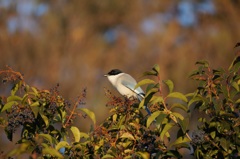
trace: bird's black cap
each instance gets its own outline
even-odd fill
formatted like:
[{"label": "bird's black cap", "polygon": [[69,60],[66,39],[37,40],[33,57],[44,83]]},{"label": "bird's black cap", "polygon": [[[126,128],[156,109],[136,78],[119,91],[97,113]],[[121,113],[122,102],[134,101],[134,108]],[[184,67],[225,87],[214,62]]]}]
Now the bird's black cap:
[{"label": "bird's black cap", "polygon": [[118,69],[114,69],[112,70],[106,74],[108,75],[106,76],[112,75],[116,75],[122,73],[122,71]]}]

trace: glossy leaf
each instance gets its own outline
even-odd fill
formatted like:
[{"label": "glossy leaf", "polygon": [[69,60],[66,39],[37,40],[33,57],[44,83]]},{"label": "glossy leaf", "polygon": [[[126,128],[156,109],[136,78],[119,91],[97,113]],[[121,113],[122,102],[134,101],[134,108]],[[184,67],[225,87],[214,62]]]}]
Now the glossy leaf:
[{"label": "glossy leaf", "polygon": [[188,107],[182,104],[178,103],[175,103],[171,105],[170,110],[177,108],[184,110],[186,113],[188,111]]},{"label": "glossy leaf", "polygon": [[40,113],[41,116],[47,128],[49,125],[49,119],[46,117],[48,116],[46,116],[42,113]]},{"label": "glossy leaf", "polygon": [[84,108],[79,108],[79,109],[88,115],[93,122],[95,125],[96,123],[96,118],[94,113],[88,109]]},{"label": "glossy leaf", "polygon": [[124,133],[123,133],[120,138],[127,138],[131,140],[135,140],[134,136],[128,132]]},{"label": "glossy leaf", "polygon": [[139,82],[137,84],[134,88],[135,89],[143,85],[152,84],[150,83],[154,83],[156,82],[150,79],[144,79]]},{"label": "glossy leaf", "polygon": [[13,96],[9,96],[7,99],[7,102],[14,101],[22,101],[22,98],[18,96],[14,95]]},{"label": "glossy leaf", "polygon": [[173,123],[168,123],[164,125],[163,129],[160,133],[160,140],[163,140],[165,135],[175,124]]},{"label": "glossy leaf", "polygon": [[168,93],[167,98],[176,98],[181,100],[185,102],[188,102],[188,98],[187,100],[186,96],[179,92],[173,92],[169,94]]},{"label": "glossy leaf", "polygon": [[152,69],[154,71],[158,74],[159,74],[160,68],[158,64],[155,64]]},{"label": "glossy leaf", "polygon": [[72,132],[74,137],[75,142],[79,142],[80,140],[80,132],[78,128],[74,126],[72,126],[71,129]]},{"label": "glossy leaf", "polygon": [[147,152],[138,152],[136,153],[140,155],[142,159],[149,159],[150,158],[150,154]]},{"label": "glossy leaf", "polygon": [[14,96],[18,90],[19,89],[19,85],[17,84],[15,84],[12,89],[11,92],[11,96]]},{"label": "glossy leaf", "polygon": [[13,105],[17,105],[18,103],[15,101],[11,101],[9,102],[4,105],[2,110],[0,111],[3,112],[4,112],[4,111],[9,109],[12,108]]},{"label": "glossy leaf", "polygon": [[42,137],[46,140],[52,145],[53,144],[53,140],[51,135],[47,134],[37,134]]},{"label": "glossy leaf", "polygon": [[158,117],[161,112],[159,111],[157,111],[153,113],[148,117],[146,127],[148,128],[151,124],[155,119],[156,119],[157,115]]},{"label": "glossy leaf", "polygon": [[208,62],[204,60],[199,60],[201,61],[198,61],[194,64],[199,65],[203,65],[205,67],[209,67],[209,63]]},{"label": "glossy leaf", "polygon": [[56,149],[49,147],[45,147],[47,148],[43,148],[42,153],[45,155],[50,155],[61,159],[64,158]]},{"label": "glossy leaf", "polygon": [[175,146],[179,144],[187,143],[191,141],[189,138],[185,137],[184,137],[180,136],[182,137],[177,138],[174,142],[169,145],[170,147]]},{"label": "glossy leaf", "polygon": [[69,143],[65,141],[61,141],[56,145],[55,149],[58,150],[64,147],[68,147],[69,145]]},{"label": "glossy leaf", "polygon": [[170,80],[164,80],[163,82],[167,85],[170,93],[172,93],[174,88],[174,85],[172,81]]}]

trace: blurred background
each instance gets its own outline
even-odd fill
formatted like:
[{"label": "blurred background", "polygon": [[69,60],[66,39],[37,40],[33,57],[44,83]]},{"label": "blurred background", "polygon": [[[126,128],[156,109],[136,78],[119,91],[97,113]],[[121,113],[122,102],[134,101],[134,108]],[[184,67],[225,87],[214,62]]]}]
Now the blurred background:
[{"label": "blurred background", "polygon": [[[133,0],[129,1],[117,0],[38,0],[0,0],[0,68],[3,69],[7,65],[24,74],[26,82],[41,89],[50,89],[60,83],[60,91],[67,100],[74,101],[81,92],[83,88],[87,87],[86,107],[95,112],[99,124],[110,114],[105,106],[107,99],[104,92],[104,88],[111,90],[114,94],[119,95],[103,75],[113,68],[118,68],[134,76],[139,82],[143,72],[149,70],[155,63],[160,66],[162,79],[171,79],[175,84],[175,89],[183,93],[188,93],[194,90],[196,86],[188,77],[189,73],[194,69],[196,60],[208,60],[213,68],[221,67],[227,69],[234,57],[233,48],[240,36],[240,0],[223,1],[211,0],[171,0],[167,1],[147,0]],[[80,122],[80,126],[89,131],[89,125],[86,129]]]}]

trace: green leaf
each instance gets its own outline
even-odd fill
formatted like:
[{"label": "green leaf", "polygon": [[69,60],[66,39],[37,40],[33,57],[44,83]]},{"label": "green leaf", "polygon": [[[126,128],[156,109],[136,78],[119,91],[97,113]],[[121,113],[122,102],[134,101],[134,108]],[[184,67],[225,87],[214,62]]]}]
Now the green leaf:
[{"label": "green leaf", "polygon": [[7,103],[3,106],[3,107],[1,111],[2,112],[11,108],[12,108],[13,105],[17,105],[19,103],[15,101],[11,101]]},{"label": "green leaf", "polygon": [[68,147],[69,145],[69,143],[65,141],[62,141],[58,143],[55,148],[57,150],[61,149],[63,147]]},{"label": "green leaf", "polygon": [[194,64],[199,65],[203,65],[205,67],[209,67],[209,65],[208,61],[202,60],[198,61]]},{"label": "green leaf", "polygon": [[22,98],[18,96],[12,95],[14,96],[10,96],[7,98],[7,102],[14,101],[22,101]]},{"label": "green leaf", "polygon": [[176,98],[181,100],[185,102],[188,102],[188,99],[185,97],[186,96],[179,92],[173,92],[169,94],[168,93],[167,98]]},{"label": "green leaf", "polygon": [[157,115],[158,117],[161,112],[160,111],[156,111],[150,115],[147,120],[147,124],[146,127],[148,128],[151,124],[155,119],[156,119]]},{"label": "green leaf", "polygon": [[89,138],[89,135],[87,133],[81,132],[80,131],[80,136],[81,138],[85,138],[85,139]]},{"label": "green leaf", "polygon": [[11,92],[11,96],[14,96],[18,90],[19,89],[19,85],[17,84],[15,84],[12,89]]},{"label": "green leaf", "polygon": [[225,138],[221,138],[220,140],[220,144],[223,149],[227,152],[229,148],[229,143]]},{"label": "green leaf", "polygon": [[88,109],[84,108],[79,108],[79,109],[88,115],[93,122],[95,124],[96,124],[96,120],[95,115],[93,112]]},{"label": "green leaf", "polygon": [[80,140],[80,132],[78,128],[74,126],[73,127],[72,125],[71,130],[74,136],[75,142],[79,142]]},{"label": "green leaf", "polygon": [[216,131],[212,131],[210,134],[210,135],[212,138],[213,139],[214,139],[216,135]]},{"label": "green leaf", "polygon": [[164,112],[162,112],[157,116],[156,121],[158,124],[166,124],[162,121],[166,121],[167,123],[167,118],[165,118],[169,115]]},{"label": "green leaf", "polygon": [[155,64],[152,69],[154,71],[158,74],[159,74],[160,68],[158,64]]},{"label": "green leaf", "polygon": [[164,100],[163,97],[159,96],[152,96],[152,99],[151,97],[150,103],[154,105],[155,104],[159,103],[163,103]]},{"label": "green leaf", "polygon": [[127,138],[131,140],[135,140],[134,136],[128,132],[126,132],[122,134],[120,138]]},{"label": "green leaf", "polygon": [[42,150],[42,154],[46,155],[50,155],[61,159],[64,158],[56,149],[49,147],[44,148]]},{"label": "green leaf", "polygon": [[35,102],[30,105],[32,107],[39,106],[41,104],[37,101]]},{"label": "green leaf", "polygon": [[188,110],[187,106],[184,105],[179,103],[175,103],[171,105],[170,110],[175,109],[173,108],[178,108],[184,110],[186,113]]},{"label": "green leaf", "polygon": [[174,141],[174,142],[169,145],[169,147],[175,146],[179,144],[187,143],[191,141],[189,138],[185,137],[181,137],[183,136],[180,137]]},{"label": "green leaf", "polygon": [[143,76],[151,75],[156,76],[158,75],[156,71],[150,70],[152,71],[147,71],[143,73]]},{"label": "green leaf", "polygon": [[188,106],[189,108],[193,103],[201,101],[204,102],[204,98],[199,96],[195,96],[197,97],[194,97],[189,101]]},{"label": "green leaf", "polygon": [[174,88],[174,85],[172,81],[170,80],[164,80],[163,82],[167,85],[170,93],[172,93]]},{"label": "green leaf", "polygon": [[185,119],[184,118],[180,113],[174,112],[171,114],[173,115],[177,118],[179,118],[181,120]]},{"label": "green leaf", "polygon": [[47,128],[49,125],[49,121],[47,117],[47,115],[46,117],[43,113],[39,112],[42,118],[43,119],[46,126]]},{"label": "green leaf", "polygon": [[150,79],[144,79],[139,82],[137,84],[134,88],[135,89],[143,85],[154,83],[156,82]]},{"label": "green leaf", "polygon": [[31,88],[36,96],[37,94],[38,96],[38,91],[35,87],[31,87]]},{"label": "green leaf", "polygon": [[142,159],[149,159],[150,158],[150,154],[147,152],[142,152],[138,151],[137,154],[139,154]]},{"label": "green leaf", "polygon": [[35,106],[32,106],[30,107],[33,113],[34,113],[34,117],[37,118],[40,108]]},{"label": "green leaf", "polygon": [[147,92],[145,96],[145,98],[151,94],[153,95],[154,94],[158,92],[160,90],[157,88],[153,88],[148,91]]},{"label": "green leaf", "polygon": [[103,156],[102,159],[104,159],[115,158],[115,157],[109,154],[107,154]]},{"label": "green leaf", "polygon": [[186,118],[186,117],[182,120],[178,120],[178,122],[181,128],[183,133],[185,134],[187,130],[189,123],[189,118]]},{"label": "green leaf", "polygon": [[163,129],[160,133],[160,140],[162,140],[163,141],[165,134],[176,124],[172,123],[169,123],[165,124]]},{"label": "green leaf", "polygon": [[52,136],[48,134],[39,134],[39,136],[43,137],[45,139],[52,145],[53,141]]},{"label": "green leaf", "polygon": [[238,83],[233,81],[231,84],[233,87],[234,88],[239,92],[239,85],[237,84]]}]

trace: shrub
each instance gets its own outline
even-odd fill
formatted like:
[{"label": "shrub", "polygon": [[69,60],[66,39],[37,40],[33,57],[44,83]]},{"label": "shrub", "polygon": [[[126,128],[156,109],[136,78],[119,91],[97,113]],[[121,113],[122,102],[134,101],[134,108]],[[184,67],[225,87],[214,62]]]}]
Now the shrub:
[{"label": "shrub", "polygon": [[[174,83],[170,80],[166,80],[162,81],[159,74],[159,68],[157,64],[149,71],[145,72],[144,75],[151,78],[144,79],[138,83],[136,87],[146,85],[146,96],[140,103],[135,99],[129,99],[112,95],[110,91],[106,90],[106,95],[109,99],[107,106],[110,110],[110,116],[103,121],[100,125],[96,125],[96,119],[93,112],[84,108],[78,108],[78,105],[85,105],[84,100],[86,96],[86,89],[84,89],[78,99],[73,103],[69,102],[61,96],[58,90],[58,84],[55,88],[48,90],[40,90],[35,87],[30,86],[25,82],[21,73],[15,71],[8,67],[0,72],[1,77],[3,82],[12,86],[11,92],[9,96],[2,96],[0,99],[0,108],[1,112],[0,123],[5,130],[7,137],[11,141],[17,129],[21,129],[21,136],[17,143],[19,147],[14,149],[7,154],[2,154],[3,157],[13,157],[26,153],[32,158],[42,157],[43,158],[182,158],[181,149],[185,148],[189,149],[193,148],[195,158],[236,158],[240,156],[239,109],[239,90],[240,78],[239,74],[240,60],[238,56],[233,62],[227,71],[220,69],[212,69],[206,60],[195,63],[200,67],[191,73],[190,78],[198,82],[198,88],[192,93],[186,94],[174,91]],[[74,119],[78,116],[83,118],[87,115],[93,121],[93,128],[88,132],[81,132],[74,124]],[[192,135],[189,135],[188,124],[196,124],[189,121],[192,112],[190,111],[192,107],[201,113],[197,129],[192,131]],[[141,108],[148,106],[152,113],[150,116]],[[163,85],[167,86],[168,91],[163,93]],[[72,140],[69,136],[73,136]]]}]

